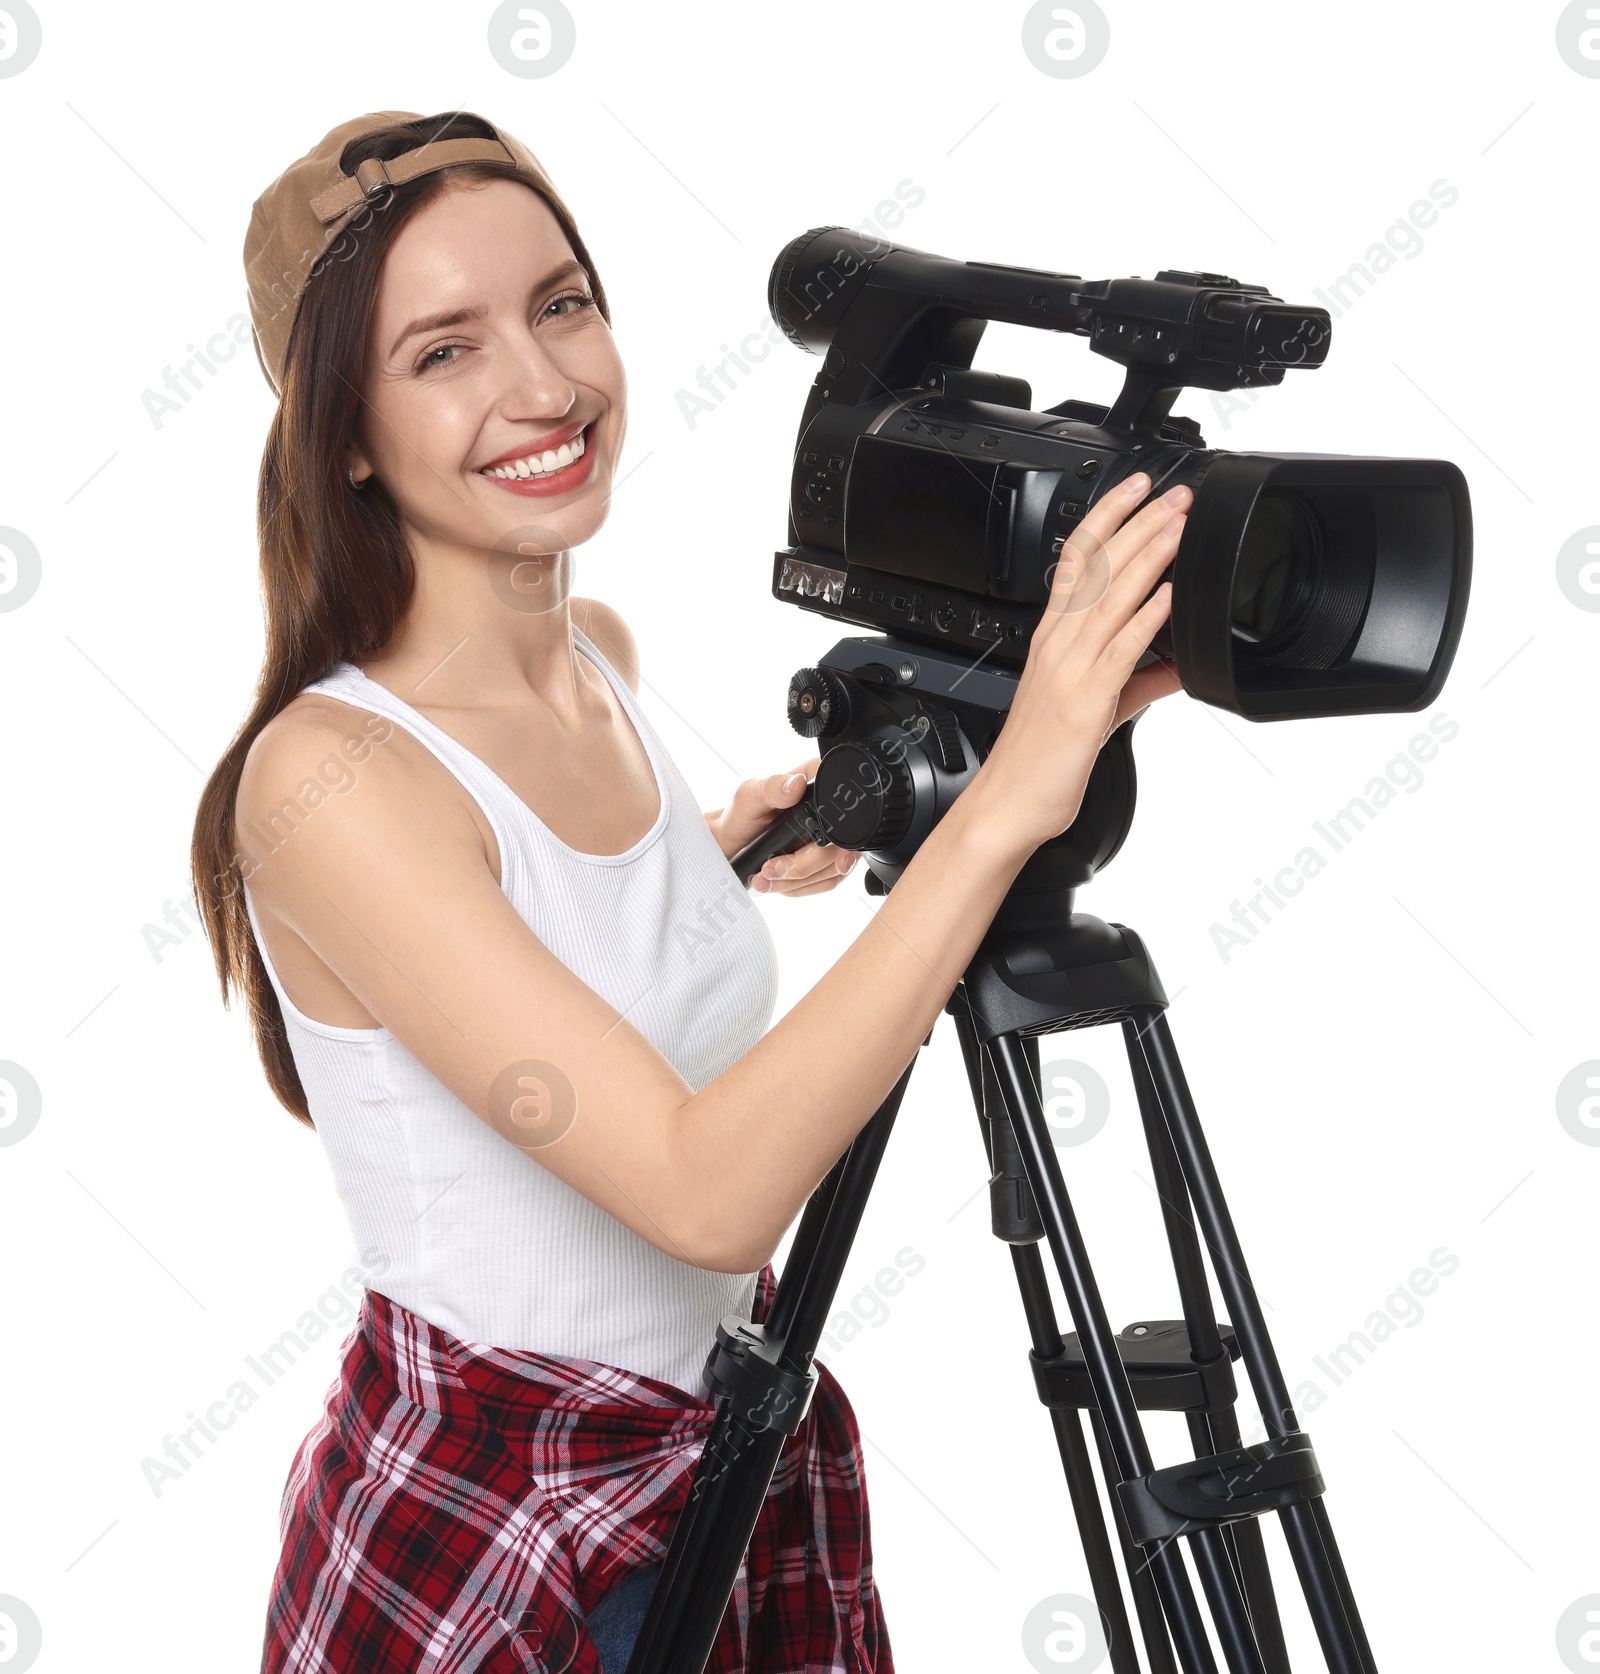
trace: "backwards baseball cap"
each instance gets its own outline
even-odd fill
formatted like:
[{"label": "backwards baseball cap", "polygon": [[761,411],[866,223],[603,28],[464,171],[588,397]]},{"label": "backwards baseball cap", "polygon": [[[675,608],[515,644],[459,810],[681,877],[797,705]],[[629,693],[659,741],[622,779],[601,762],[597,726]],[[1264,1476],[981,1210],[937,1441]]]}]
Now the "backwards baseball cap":
[{"label": "backwards baseball cap", "polygon": [[[390,160],[367,159],[347,175],[339,160],[352,142],[394,125],[431,120],[412,112],[388,111],[365,114],[334,127],[318,144],[279,175],[254,202],[243,251],[257,359],[273,391],[281,396],[288,343],[298,304],[313,265],[385,190],[455,164],[484,160],[506,164],[550,205],[578,261],[587,270],[601,314],[609,321],[609,311],[600,281],[570,214],[537,158],[521,143],[485,119],[475,117],[495,136],[424,140]],[[437,128],[446,129],[453,118],[440,117]]]}]

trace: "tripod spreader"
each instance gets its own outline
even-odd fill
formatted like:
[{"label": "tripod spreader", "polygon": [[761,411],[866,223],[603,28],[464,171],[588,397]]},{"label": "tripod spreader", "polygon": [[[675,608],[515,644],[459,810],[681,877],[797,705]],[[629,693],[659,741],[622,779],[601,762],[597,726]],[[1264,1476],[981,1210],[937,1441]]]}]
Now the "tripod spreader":
[{"label": "tripod spreader", "polygon": [[[1209,1411],[1232,1406],[1238,1395],[1231,1365],[1240,1352],[1236,1336],[1229,1327],[1220,1327],[1225,1353],[1204,1361],[1192,1349],[1183,1320],[1137,1321],[1116,1336],[1117,1346],[1140,1410]],[[1089,1408],[1095,1404],[1083,1350],[1074,1332],[1063,1336],[1061,1352],[1051,1357],[1031,1356],[1040,1402],[1049,1407]]]},{"label": "tripod spreader", "polygon": [[1302,1433],[1167,1467],[1116,1487],[1133,1539],[1140,1544],[1170,1539],[1205,1527],[1216,1527],[1302,1503],[1325,1492],[1309,1438]]}]

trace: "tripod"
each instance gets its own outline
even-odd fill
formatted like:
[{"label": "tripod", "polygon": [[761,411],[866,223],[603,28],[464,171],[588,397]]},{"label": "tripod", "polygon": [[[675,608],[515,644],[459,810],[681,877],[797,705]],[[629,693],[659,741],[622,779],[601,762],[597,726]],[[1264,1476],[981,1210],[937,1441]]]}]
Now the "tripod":
[{"label": "tripod", "polygon": [[[1324,1487],[1308,1437],[1300,1430],[1166,1020],[1166,997],[1142,941],[1131,929],[1072,911],[1072,893],[1043,850],[1020,875],[949,1001],[988,1157],[993,1233],[1009,1245],[1029,1332],[1031,1368],[1040,1400],[1049,1410],[1114,1674],[1142,1674],[1116,1565],[1120,1553],[1151,1674],[1219,1674],[1201,1610],[1177,1541],[1187,1542],[1228,1674],[1290,1674],[1259,1521],[1269,1511],[1279,1518],[1330,1674],[1377,1674],[1322,1497]],[[705,1373],[719,1406],[626,1674],[702,1674],[786,1437],[801,1425],[817,1378],[811,1361],[916,1060],[809,1199],[764,1323],[724,1318]],[[1181,1301],[1182,1320],[1146,1320],[1112,1332],[1067,1191],[1039,1092],[1038,1036],[1115,1022],[1123,1032]],[[1196,1457],[1156,1469],[1141,1423],[1141,1411],[1183,1412]],[[1265,1442],[1241,1446],[1233,1362],[1241,1358],[1269,1433]],[[1060,1333],[1038,1244],[1049,1246],[1076,1330]],[[1080,1414],[1087,1412],[1115,1523],[1107,1530]],[[1218,1324],[1202,1257],[1202,1238],[1233,1325]]]}]

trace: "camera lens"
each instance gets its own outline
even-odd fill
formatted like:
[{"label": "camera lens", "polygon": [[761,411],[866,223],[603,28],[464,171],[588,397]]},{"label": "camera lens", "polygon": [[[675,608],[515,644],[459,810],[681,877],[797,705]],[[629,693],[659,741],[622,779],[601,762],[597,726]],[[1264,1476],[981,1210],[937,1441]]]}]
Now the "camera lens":
[{"label": "camera lens", "polygon": [[1243,532],[1233,583],[1231,606],[1232,631],[1236,639],[1263,650],[1282,637],[1298,618],[1313,592],[1321,560],[1321,541],[1316,520],[1300,495],[1270,489],[1259,496]]}]

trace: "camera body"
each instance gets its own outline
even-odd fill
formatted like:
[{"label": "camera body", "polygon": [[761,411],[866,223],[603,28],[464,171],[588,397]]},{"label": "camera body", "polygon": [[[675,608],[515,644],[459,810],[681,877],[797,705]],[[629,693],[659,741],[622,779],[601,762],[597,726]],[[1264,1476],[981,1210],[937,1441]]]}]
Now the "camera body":
[{"label": "camera body", "polygon": [[[1289,307],[1263,290],[1216,274],[1178,272],[1086,283],[1075,276],[953,260],[827,228],[804,233],[781,252],[769,280],[769,307],[793,343],[824,358],[801,419],[791,478],[788,545],[774,556],[773,595],[813,612],[997,665],[1020,669],[1062,551],[1091,505],[1136,469],[1150,474],[1153,495],[1185,482],[1196,494],[1172,569],[1173,612],[1151,653],[1172,657],[1189,694],[1254,720],[1421,709],[1439,693],[1458,640],[1470,582],[1471,514],[1465,478],[1452,462],[1317,454],[1228,453],[1206,448],[1196,421],[1169,413],[1182,388],[1259,388],[1323,363],[1332,335],[1325,309]],[[971,369],[971,359],[990,318],[1087,336],[1092,349],[1126,366],[1125,386],[1111,408],[1072,399],[1036,412],[1025,380]]]}]

